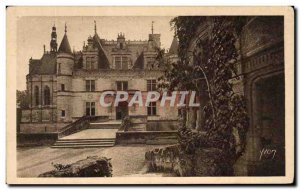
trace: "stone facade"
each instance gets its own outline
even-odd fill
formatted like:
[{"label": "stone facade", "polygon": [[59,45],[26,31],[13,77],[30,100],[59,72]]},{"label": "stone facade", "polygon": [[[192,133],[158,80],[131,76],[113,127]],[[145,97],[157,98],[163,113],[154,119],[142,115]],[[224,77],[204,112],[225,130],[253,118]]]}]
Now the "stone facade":
[{"label": "stone facade", "polygon": [[[238,38],[236,45],[239,55],[237,68],[238,68],[237,77],[231,80],[235,92],[244,95],[246,99],[248,112],[250,119],[250,126],[247,136],[247,141],[246,152],[238,161],[235,167],[235,174],[243,176],[246,175],[284,175],[285,151],[285,118],[284,114],[285,102],[284,94],[285,90],[284,75],[284,34],[283,36],[284,24],[283,17],[277,16],[258,16],[256,17],[246,17],[246,22]],[[210,37],[211,24],[211,20],[208,16],[202,25],[198,26],[198,34],[197,38],[205,39]],[[202,114],[195,114],[193,110],[188,110],[188,126],[195,126],[194,124]],[[277,155],[272,159],[266,157],[260,158],[261,150],[277,150]],[[196,40],[191,40],[189,52],[196,50]],[[200,100],[205,101],[207,97],[205,92],[200,93]]]},{"label": "stone facade", "polygon": [[[27,87],[30,97],[30,108],[22,111],[21,127],[20,132],[27,133],[57,132],[61,127],[73,122],[79,118],[86,115],[103,116],[108,116],[111,120],[122,119],[124,115],[135,116],[145,116],[148,120],[157,121],[171,121],[176,120],[178,111],[176,107],[159,107],[159,100],[150,112],[148,107],[135,105],[128,107],[121,105],[117,107],[102,107],[99,100],[102,93],[106,91],[115,91],[120,90],[129,92],[129,100],[135,91],[140,91],[144,96],[149,91],[155,90],[156,82],[159,77],[163,75],[163,68],[157,66],[156,61],[157,51],[155,49],[160,47],[160,34],[149,34],[148,40],[140,41],[134,41],[126,40],[125,34],[121,33],[117,35],[117,40],[108,41],[100,38],[97,33],[95,24],[94,36],[89,36],[81,51],[72,51],[67,36],[67,30],[65,27],[65,34],[57,51],[56,27],[53,25],[51,36],[50,51],[45,51],[41,59],[29,59],[29,73],[27,76]],[[174,60],[176,56],[174,52],[169,54],[170,60]],[[172,49],[176,48],[177,44],[173,44]]]}]

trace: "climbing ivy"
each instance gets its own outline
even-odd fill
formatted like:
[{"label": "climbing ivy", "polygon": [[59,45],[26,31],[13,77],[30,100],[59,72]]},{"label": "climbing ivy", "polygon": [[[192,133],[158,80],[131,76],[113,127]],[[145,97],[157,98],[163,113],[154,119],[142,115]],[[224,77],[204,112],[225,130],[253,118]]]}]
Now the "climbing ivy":
[{"label": "climbing ivy", "polygon": [[[208,146],[221,149],[227,152],[230,161],[235,161],[244,152],[246,140],[246,134],[249,123],[246,107],[245,99],[242,95],[234,93],[232,83],[229,81],[237,77],[237,65],[238,55],[236,47],[237,40],[245,20],[243,17],[188,17],[182,16],[173,19],[170,24],[175,28],[179,43],[179,47],[178,51],[179,61],[173,64],[169,69],[165,71],[165,75],[161,79],[161,86],[170,90],[178,89],[179,90],[187,90],[206,91],[209,98],[209,102],[204,108],[206,133],[205,137],[188,129],[184,126],[179,129],[180,142],[182,149],[189,153],[193,153],[196,148],[200,146]],[[209,34],[207,38],[199,37],[198,32],[199,26],[206,26]],[[195,43],[195,47],[191,50],[191,43]]]}]

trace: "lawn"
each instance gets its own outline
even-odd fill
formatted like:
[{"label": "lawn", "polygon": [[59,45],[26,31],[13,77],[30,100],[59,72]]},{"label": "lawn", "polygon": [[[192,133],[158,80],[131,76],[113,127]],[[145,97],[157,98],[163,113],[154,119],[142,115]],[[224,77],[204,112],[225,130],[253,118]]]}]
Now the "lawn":
[{"label": "lawn", "polygon": [[66,164],[70,163],[86,158],[87,156],[91,156],[95,155],[100,156],[104,156],[111,159],[112,164],[113,168],[113,176],[138,176],[142,175],[151,176],[163,175],[161,174],[145,174],[146,172],[145,164],[144,160],[145,156],[145,152],[154,148],[164,147],[161,145],[129,145],[123,146],[119,145],[114,147],[104,148],[95,148],[73,149],[55,149],[48,147],[41,147],[19,148],[17,150],[17,175],[20,177],[37,177],[39,174],[53,169],[52,163],[57,163]]}]

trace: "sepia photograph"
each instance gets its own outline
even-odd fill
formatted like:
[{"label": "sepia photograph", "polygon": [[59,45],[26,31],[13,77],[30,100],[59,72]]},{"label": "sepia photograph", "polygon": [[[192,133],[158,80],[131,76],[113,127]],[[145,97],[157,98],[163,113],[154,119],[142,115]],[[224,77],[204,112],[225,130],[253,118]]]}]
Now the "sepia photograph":
[{"label": "sepia photograph", "polygon": [[7,33],[8,68],[7,81],[8,112],[7,135],[7,183],[16,184],[77,184],[195,184],[208,183],[212,184],[229,183],[235,184],[246,183],[293,183],[294,177],[294,28],[294,10],[290,7],[270,7],[258,8],[252,7],[218,8],[126,7],[91,8],[75,7],[11,7],[7,9],[8,20]]}]

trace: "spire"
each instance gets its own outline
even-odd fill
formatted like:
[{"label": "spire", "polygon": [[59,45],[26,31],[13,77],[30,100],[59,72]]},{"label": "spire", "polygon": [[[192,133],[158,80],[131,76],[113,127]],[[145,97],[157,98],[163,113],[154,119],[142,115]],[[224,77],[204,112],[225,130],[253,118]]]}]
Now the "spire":
[{"label": "spire", "polygon": [[179,45],[178,40],[176,35],[174,35],[173,40],[170,47],[169,52],[169,54],[177,54],[178,52],[178,47]]},{"label": "spire", "polygon": [[152,35],[154,33],[154,29],[153,24],[154,26],[154,21],[152,21],[152,28],[151,26]]},{"label": "spire", "polygon": [[97,33],[97,29],[96,22],[94,19],[94,27],[95,35]]},{"label": "spire", "polygon": [[55,23],[54,24],[52,28],[51,38],[50,45],[50,51],[51,53],[56,52],[57,52],[57,37]]},{"label": "spire", "polygon": [[67,33],[67,26],[65,23],[65,33],[60,45],[59,48],[58,52],[61,53],[67,53],[72,54],[72,51],[68,40]]}]

